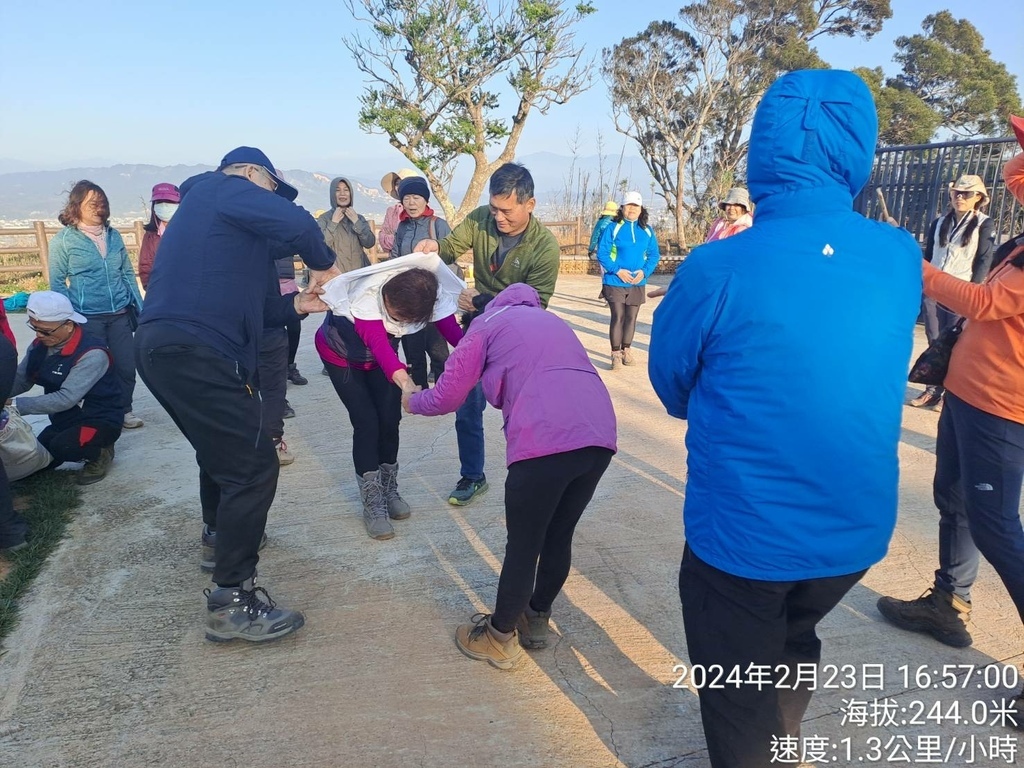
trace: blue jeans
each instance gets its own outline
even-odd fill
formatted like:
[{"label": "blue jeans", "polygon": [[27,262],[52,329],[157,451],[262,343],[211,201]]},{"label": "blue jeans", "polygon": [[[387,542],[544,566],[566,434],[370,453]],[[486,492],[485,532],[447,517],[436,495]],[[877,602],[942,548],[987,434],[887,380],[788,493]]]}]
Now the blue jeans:
[{"label": "blue jeans", "polygon": [[482,385],[479,381],[471,391],[463,404],[456,412],[456,432],[462,476],[474,480],[481,480],[484,476],[485,448],[483,422],[483,413],[486,406],[486,401],[482,389]]},{"label": "blue jeans", "polygon": [[933,486],[934,500],[940,514],[939,533],[939,568],[936,572],[935,586],[970,600],[970,589],[976,579],[981,555],[995,568],[1024,622],[1024,534],[1019,511],[1022,482],[1024,478],[1024,425],[984,412],[947,392],[945,405],[939,420],[936,450],[936,468]]}]

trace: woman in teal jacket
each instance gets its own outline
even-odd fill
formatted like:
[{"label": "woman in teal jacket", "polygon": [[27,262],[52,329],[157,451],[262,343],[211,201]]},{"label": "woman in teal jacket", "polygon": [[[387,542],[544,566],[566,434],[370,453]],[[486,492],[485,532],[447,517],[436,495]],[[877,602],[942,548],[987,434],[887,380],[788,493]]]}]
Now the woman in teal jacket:
[{"label": "woman in teal jacket", "polygon": [[611,369],[616,370],[621,365],[632,365],[635,361],[631,349],[639,308],[646,300],[645,287],[648,277],[653,273],[660,258],[658,244],[652,229],[648,225],[648,212],[642,205],[642,197],[638,191],[626,193],[622,208],[602,232],[597,248],[597,259],[603,270],[603,296],[608,301],[611,311],[609,336],[611,345]]},{"label": "woman in teal jacket", "polygon": [[113,358],[113,363],[124,392],[124,428],[143,427],[143,422],[131,412],[135,382],[133,330],[143,303],[135,272],[120,233],[109,226],[110,209],[107,197],[99,186],[84,179],[73,186],[59,220],[64,227],[49,244],[49,288],[68,297],[74,309],[88,319],[90,332],[105,343]]}]

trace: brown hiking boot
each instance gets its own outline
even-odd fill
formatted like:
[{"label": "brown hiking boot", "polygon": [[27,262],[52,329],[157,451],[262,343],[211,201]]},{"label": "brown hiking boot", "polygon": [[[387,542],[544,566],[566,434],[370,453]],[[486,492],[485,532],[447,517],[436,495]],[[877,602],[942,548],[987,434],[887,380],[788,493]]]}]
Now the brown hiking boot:
[{"label": "brown hiking boot", "polygon": [[623,364],[623,355],[622,351],[612,351],[611,356],[611,370],[618,370]]},{"label": "brown hiking boot", "polygon": [[547,647],[549,632],[549,620],[552,612],[539,612],[534,610],[528,605],[517,621],[516,629],[518,633],[520,645],[527,650],[543,649]]},{"label": "brown hiking boot", "polygon": [[89,485],[100,481],[105,478],[112,463],[115,453],[113,445],[107,447],[101,448],[99,457],[95,460],[87,461],[82,469],[78,474],[76,481],[78,485]]},{"label": "brown hiking boot", "polygon": [[970,604],[957,595],[938,589],[933,588],[928,590],[918,599],[906,601],[888,597],[881,597],[877,602],[877,609],[888,622],[904,630],[928,634],[940,642],[952,647],[961,648],[970,646],[973,641],[966,627],[966,618],[971,608]]},{"label": "brown hiking boot", "polygon": [[636,360],[630,347],[624,347],[622,350],[622,364],[626,366],[630,366],[635,364]]},{"label": "brown hiking boot", "polygon": [[456,631],[456,644],[460,651],[470,658],[487,662],[495,668],[506,670],[512,668],[522,654],[522,649],[518,641],[517,633],[514,629],[510,638],[504,641],[495,637],[489,614],[478,613],[471,618],[472,624],[460,625]]}]

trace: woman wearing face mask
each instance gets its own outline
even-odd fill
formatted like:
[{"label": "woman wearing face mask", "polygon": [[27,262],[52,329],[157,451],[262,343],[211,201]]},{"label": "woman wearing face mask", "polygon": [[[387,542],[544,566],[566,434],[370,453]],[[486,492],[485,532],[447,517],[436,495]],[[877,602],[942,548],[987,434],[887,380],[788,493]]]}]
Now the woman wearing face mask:
[{"label": "woman wearing face mask", "polygon": [[149,223],[144,226],[145,232],[140,249],[139,260],[139,279],[144,289],[148,287],[149,278],[155,259],[158,247],[165,228],[175,212],[180,202],[180,194],[178,189],[175,185],[168,183],[159,183],[153,187],[151,197],[151,215]]},{"label": "woman wearing face mask", "polygon": [[[924,258],[943,272],[973,283],[983,283],[991,268],[994,250],[994,225],[992,219],[980,210],[987,205],[989,198],[982,178],[974,175],[963,175],[954,184],[950,184],[949,193],[950,204],[946,212],[935,220],[928,230]],[[926,297],[923,302],[926,337],[931,344],[943,331],[956,323],[960,317],[934,299]],[[928,386],[922,394],[909,403],[915,407],[941,406],[944,390],[942,386]]]},{"label": "woman wearing face mask", "polygon": [[107,345],[123,392],[123,427],[127,429],[142,427],[144,421],[133,414],[132,407],[136,376],[133,332],[135,319],[143,304],[136,275],[120,233],[109,225],[110,209],[107,197],[99,186],[88,180],[81,180],[72,187],[66,204],[58,218],[63,226],[50,243],[49,276],[50,289],[69,298],[74,310],[88,319],[91,334]]},{"label": "woman wearing face mask", "polygon": [[602,233],[597,249],[597,259],[603,270],[603,295],[612,310],[609,333],[611,346],[611,369],[616,370],[622,365],[632,365],[635,361],[631,349],[639,308],[646,300],[644,287],[649,277],[653,273],[660,258],[658,243],[653,231],[648,225],[648,212],[642,205],[642,198],[639,192],[633,191],[626,194],[622,208]]}]

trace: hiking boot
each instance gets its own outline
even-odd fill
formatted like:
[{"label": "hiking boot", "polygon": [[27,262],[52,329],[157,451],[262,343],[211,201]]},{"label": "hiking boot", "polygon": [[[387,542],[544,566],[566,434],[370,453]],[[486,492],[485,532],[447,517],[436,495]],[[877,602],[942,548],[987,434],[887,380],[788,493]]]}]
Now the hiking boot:
[{"label": "hiking boot", "polygon": [[115,453],[113,446],[108,446],[100,449],[100,455],[96,460],[86,461],[84,466],[79,472],[76,479],[77,485],[89,485],[101,481],[107,474],[112,463]]},{"label": "hiking boot", "polygon": [[291,383],[297,385],[304,385],[308,384],[308,379],[301,375],[297,368],[296,364],[293,363],[288,366],[287,380]]},{"label": "hiking boot", "polygon": [[397,462],[393,464],[381,464],[379,468],[380,478],[383,489],[388,511],[388,516],[395,520],[403,520],[409,518],[412,510],[398,492],[397,479],[399,466]]},{"label": "hiking boot", "polygon": [[462,653],[470,658],[487,662],[493,667],[506,670],[511,668],[523,653],[517,637],[517,633],[514,629],[509,640],[502,640],[495,636],[495,631],[490,622],[490,615],[479,613],[472,617],[471,624],[460,625],[456,630],[455,637],[457,646]]},{"label": "hiking boot", "polygon": [[969,603],[959,596],[941,589],[931,588],[916,600],[903,601],[890,597],[881,597],[877,602],[877,609],[888,622],[904,630],[928,634],[940,642],[959,649],[972,645],[972,638],[966,627],[966,619],[971,607]]},{"label": "hiking boot", "polygon": [[620,351],[612,351],[611,356],[611,370],[616,370],[620,368],[623,364],[623,353]]},{"label": "hiking boot", "polygon": [[473,501],[476,497],[485,494],[489,487],[485,477],[481,477],[478,481],[466,477],[462,477],[455,488],[450,494],[447,502],[452,505],[461,506],[467,505]]},{"label": "hiking boot", "polygon": [[393,538],[395,534],[388,515],[388,506],[381,481],[380,470],[366,473],[357,479],[363,506],[363,517],[367,532],[370,537],[377,540],[387,540]]},{"label": "hiking boot", "polygon": [[626,366],[634,365],[636,361],[632,351],[630,347],[625,347],[621,350],[622,356],[622,364]]},{"label": "hiking boot", "polygon": [[279,608],[263,587],[254,587],[253,578],[236,587],[221,587],[203,590],[207,600],[206,639],[215,642],[226,642],[237,639],[253,642],[272,641],[298,630],[304,623],[304,617],[300,612]]},{"label": "hiking boot", "polygon": [[135,429],[144,426],[144,421],[132,412],[128,412],[124,414],[122,427],[125,429]]},{"label": "hiking boot", "polygon": [[289,452],[287,443],[282,439],[275,442],[275,450],[276,450],[280,466],[290,465],[295,459],[294,455]]},{"label": "hiking boot", "polygon": [[943,390],[937,386],[928,386],[923,393],[909,402],[911,406],[920,408],[925,407],[931,407],[936,405],[941,402]]},{"label": "hiking boot", "polygon": [[290,405],[286,399],[282,416],[283,420],[284,419],[294,418],[296,414],[294,410]]},{"label": "hiking boot", "polygon": [[552,612],[537,612],[528,605],[519,617],[516,624],[520,645],[524,648],[530,650],[547,648],[549,632],[549,620]]},{"label": "hiking boot", "polygon": [[[201,543],[201,560],[200,567],[203,572],[211,573],[214,571],[216,563],[216,531],[210,531],[207,525],[204,525],[202,530]],[[257,551],[262,551],[267,543],[267,536],[264,531]]]}]

